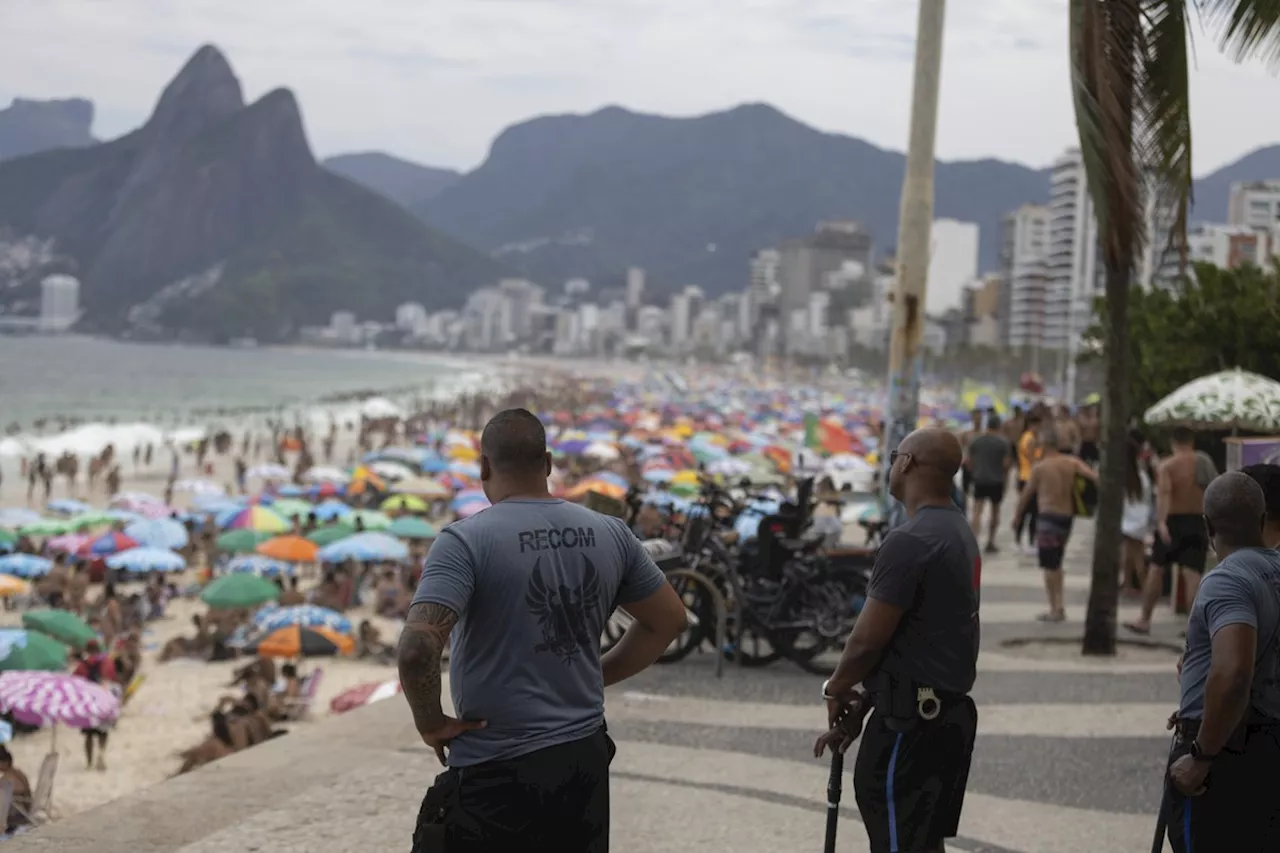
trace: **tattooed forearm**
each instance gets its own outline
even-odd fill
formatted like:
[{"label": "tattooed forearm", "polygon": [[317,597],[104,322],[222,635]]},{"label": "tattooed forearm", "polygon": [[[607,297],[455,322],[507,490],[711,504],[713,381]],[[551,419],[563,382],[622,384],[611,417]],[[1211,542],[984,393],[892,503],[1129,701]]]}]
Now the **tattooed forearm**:
[{"label": "tattooed forearm", "polygon": [[457,614],[446,606],[433,603],[419,603],[410,608],[399,642],[398,665],[401,686],[412,710],[417,728],[421,731],[435,730],[443,723],[444,715],[441,705],[441,659],[451,631],[458,619]]}]

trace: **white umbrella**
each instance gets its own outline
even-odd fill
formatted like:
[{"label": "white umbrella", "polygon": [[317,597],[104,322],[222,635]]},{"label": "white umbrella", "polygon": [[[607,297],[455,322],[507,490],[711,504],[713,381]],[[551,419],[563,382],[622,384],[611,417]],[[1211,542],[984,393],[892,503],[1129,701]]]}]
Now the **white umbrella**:
[{"label": "white umbrella", "polygon": [[1146,411],[1144,421],[1152,425],[1180,425],[1198,429],[1270,431],[1280,430],[1280,383],[1262,376],[1236,368],[1196,379],[1178,389]]},{"label": "white umbrella", "polygon": [[267,463],[250,468],[246,473],[247,478],[272,480],[275,479],[286,479],[290,477],[291,473],[289,469],[281,465],[273,463]]},{"label": "white umbrella", "polygon": [[345,483],[349,482],[350,476],[344,471],[335,467],[327,466],[311,467],[302,475],[302,479],[307,482],[322,482]]}]

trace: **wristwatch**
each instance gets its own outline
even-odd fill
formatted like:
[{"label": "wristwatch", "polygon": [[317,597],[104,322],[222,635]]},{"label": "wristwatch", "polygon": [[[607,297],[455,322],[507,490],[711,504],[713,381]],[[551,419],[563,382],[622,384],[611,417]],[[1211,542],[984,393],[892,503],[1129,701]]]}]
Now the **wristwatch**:
[{"label": "wristwatch", "polygon": [[822,685],[822,698],[825,700],[838,700],[840,697],[833,695],[829,692],[829,685],[832,679],[826,679]]},{"label": "wristwatch", "polygon": [[1193,761],[1211,763],[1217,756],[1217,754],[1206,754],[1197,740],[1193,740],[1190,746],[1190,755]]}]

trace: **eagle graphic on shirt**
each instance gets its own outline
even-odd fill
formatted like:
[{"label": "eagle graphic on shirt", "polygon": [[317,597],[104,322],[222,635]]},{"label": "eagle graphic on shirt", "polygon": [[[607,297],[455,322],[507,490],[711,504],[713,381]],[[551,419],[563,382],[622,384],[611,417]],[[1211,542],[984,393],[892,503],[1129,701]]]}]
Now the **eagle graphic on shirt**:
[{"label": "eagle graphic on shirt", "polygon": [[583,556],[584,568],[581,584],[573,588],[565,584],[551,572],[544,578],[539,556],[531,572],[526,595],[526,603],[538,621],[543,641],[535,646],[534,652],[551,652],[568,664],[599,641],[590,628],[591,616],[599,610],[599,583],[597,571],[591,560]]}]

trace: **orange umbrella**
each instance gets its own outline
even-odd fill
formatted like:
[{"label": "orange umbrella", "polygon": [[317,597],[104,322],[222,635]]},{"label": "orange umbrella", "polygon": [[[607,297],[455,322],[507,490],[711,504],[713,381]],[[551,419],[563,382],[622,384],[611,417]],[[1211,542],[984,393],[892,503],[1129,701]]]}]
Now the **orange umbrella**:
[{"label": "orange umbrella", "polygon": [[352,655],[356,645],[351,637],[321,626],[305,627],[294,625],[278,629],[245,648],[246,653],[275,658],[291,658],[315,656]]},{"label": "orange umbrella", "polygon": [[264,556],[274,559],[287,562],[314,562],[317,558],[319,547],[313,542],[297,535],[285,535],[270,539],[257,546],[256,552]]}]

